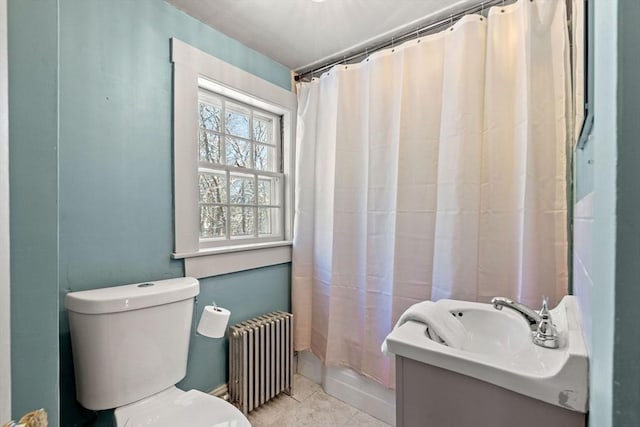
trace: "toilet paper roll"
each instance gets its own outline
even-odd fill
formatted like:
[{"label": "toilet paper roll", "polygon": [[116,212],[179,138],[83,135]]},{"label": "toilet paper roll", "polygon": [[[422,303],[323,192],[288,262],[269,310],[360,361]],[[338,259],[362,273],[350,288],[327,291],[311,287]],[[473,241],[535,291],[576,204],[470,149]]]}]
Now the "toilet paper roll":
[{"label": "toilet paper roll", "polygon": [[230,315],[230,311],[220,307],[209,306],[205,306],[197,328],[198,333],[205,336],[215,338],[220,338],[224,336]]}]

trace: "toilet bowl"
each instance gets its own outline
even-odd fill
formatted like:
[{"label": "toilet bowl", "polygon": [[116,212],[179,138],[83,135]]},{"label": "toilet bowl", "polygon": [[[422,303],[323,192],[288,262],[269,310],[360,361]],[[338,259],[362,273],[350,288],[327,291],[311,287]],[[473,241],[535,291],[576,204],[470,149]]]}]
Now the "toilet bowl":
[{"label": "toilet bowl", "polygon": [[113,409],[117,427],[251,427],[249,421],[239,410],[226,401],[196,390],[183,391],[174,386],[186,376],[189,344],[191,335],[195,297],[199,292],[199,282],[193,278],[187,277],[68,293],[65,297],[65,306],[68,312],[75,372],[76,398],[85,408],[93,410]]},{"label": "toilet bowl", "polygon": [[150,426],[165,427],[187,426],[192,427],[252,427],[243,413],[229,403],[221,399],[196,390],[182,391],[174,386],[155,395],[116,409],[114,413],[117,427],[146,427]]}]

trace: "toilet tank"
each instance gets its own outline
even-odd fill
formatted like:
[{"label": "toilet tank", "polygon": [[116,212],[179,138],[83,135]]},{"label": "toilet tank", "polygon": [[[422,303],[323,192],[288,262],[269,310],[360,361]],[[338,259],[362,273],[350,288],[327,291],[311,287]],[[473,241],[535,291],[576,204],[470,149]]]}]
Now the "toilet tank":
[{"label": "toilet tank", "polygon": [[87,409],[100,410],[118,407],[150,396],[176,384],[185,376],[195,296],[199,293],[199,282],[193,278],[187,277],[68,293],[65,297],[65,306],[68,311],[75,375],[77,400]]}]

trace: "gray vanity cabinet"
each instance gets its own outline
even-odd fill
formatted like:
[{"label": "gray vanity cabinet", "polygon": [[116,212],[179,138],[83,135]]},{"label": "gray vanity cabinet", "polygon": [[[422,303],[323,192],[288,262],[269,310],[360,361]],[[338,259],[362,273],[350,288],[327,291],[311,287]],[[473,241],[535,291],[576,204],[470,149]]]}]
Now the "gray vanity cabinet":
[{"label": "gray vanity cabinet", "polygon": [[[586,414],[567,409],[519,394],[489,383],[451,371],[429,365],[403,357],[396,356],[396,405],[397,427],[586,427]],[[558,402],[562,402],[561,395]]]}]

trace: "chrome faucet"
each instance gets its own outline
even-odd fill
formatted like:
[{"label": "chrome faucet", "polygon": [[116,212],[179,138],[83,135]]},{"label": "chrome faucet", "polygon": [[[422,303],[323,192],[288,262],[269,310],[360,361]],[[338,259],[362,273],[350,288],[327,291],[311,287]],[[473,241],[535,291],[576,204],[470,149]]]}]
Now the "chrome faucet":
[{"label": "chrome faucet", "polygon": [[537,312],[524,305],[503,297],[494,297],[491,301],[495,309],[500,310],[504,307],[511,308],[523,316],[527,321],[532,332],[532,341],[537,345],[547,348],[559,348],[557,330],[552,322],[550,313],[548,309],[548,298],[544,297],[541,310]]},{"label": "chrome faucet", "polygon": [[513,309],[524,317],[528,323],[531,330],[536,331],[541,320],[540,316],[537,312],[530,308],[520,303],[516,302],[504,297],[494,297],[491,301],[495,309],[500,310],[504,307],[507,307]]}]

